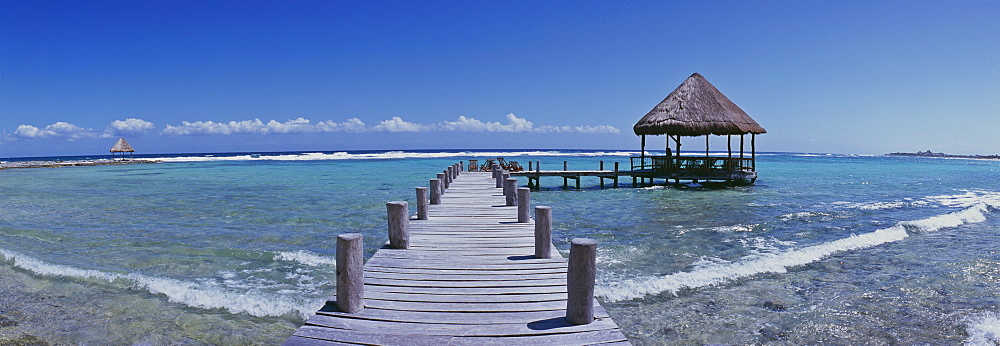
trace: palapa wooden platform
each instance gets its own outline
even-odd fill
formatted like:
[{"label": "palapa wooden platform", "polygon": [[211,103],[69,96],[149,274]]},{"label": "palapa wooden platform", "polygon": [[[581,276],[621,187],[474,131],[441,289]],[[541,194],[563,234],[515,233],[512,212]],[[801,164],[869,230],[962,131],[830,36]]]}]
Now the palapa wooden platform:
[{"label": "palapa wooden platform", "polygon": [[365,309],[355,313],[339,313],[333,298],[286,341],[287,345],[319,344],[468,345],[545,345],[630,344],[606,311],[595,301],[595,322],[584,325],[572,325],[565,321],[567,298],[567,261],[553,248],[551,259],[534,259],[534,223],[517,223],[517,206],[506,206],[502,191],[488,172],[462,172],[445,192],[439,205],[430,205],[428,220],[409,220],[410,248],[405,250],[382,248],[364,265],[365,277],[364,289]]}]

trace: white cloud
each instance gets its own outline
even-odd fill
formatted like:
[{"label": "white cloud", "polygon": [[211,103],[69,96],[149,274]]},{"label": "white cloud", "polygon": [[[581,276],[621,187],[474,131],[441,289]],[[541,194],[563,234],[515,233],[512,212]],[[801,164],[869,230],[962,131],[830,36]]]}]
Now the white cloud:
[{"label": "white cloud", "polygon": [[75,140],[85,138],[98,138],[97,132],[92,129],[87,129],[65,122],[60,121],[42,128],[23,124],[18,126],[14,133],[15,137],[23,139],[63,138],[61,139]]},{"label": "white cloud", "polygon": [[135,118],[128,118],[124,120],[116,120],[111,123],[107,132],[103,137],[108,137],[106,135],[139,135],[144,134],[150,131],[154,128],[154,124],[151,122]]},{"label": "white cloud", "polygon": [[617,134],[621,132],[619,129],[609,125],[587,126],[570,126],[542,126],[536,129],[535,132],[546,133],[578,133],[601,134]]},{"label": "white cloud", "polygon": [[553,126],[549,125],[537,127],[529,120],[508,113],[506,122],[485,122],[474,118],[461,116],[455,121],[425,124],[405,121],[400,117],[393,117],[388,120],[384,120],[373,126],[369,126],[356,117],[342,122],[336,122],[329,120],[314,123],[302,117],[284,122],[272,120],[265,123],[259,119],[215,123],[211,121],[183,122],[178,126],[168,125],[160,134],[169,135],[218,135],[241,134],[278,134],[336,132],[430,132],[435,131],[458,132],[547,133],[577,133],[616,134],[621,132],[617,128],[608,125],[586,126]]},{"label": "white cloud", "polygon": [[468,118],[464,116],[460,116],[457,121],[452,122],[446,121],[435,126],[436,129],[443,131],[474,132],[531,132],[533,123],[525,119],[516,117],[514,114],[507,114],[508,124],[503,124],[499,122],[484,122],[474,118]]},{"label": "white cloud", "polygon": [[284,122],[272,120],[265,123],[259,119],[236,121],[231,121],[227,123],[209,121],[183,122],[179,126],[167,125],[161,134],[168,135],[219,135],[242,134],[284,134],[326,132],[365,132],[370,129],[359,119],[353,118],[341,123],[330,121],[321,121],[314,124],[308,119],[300,117]]},{"label": "white cloud", "polygon": [[420,132],[430,130],[430,127],[417,123],[407,122],[398,117],[394,117],[389,120],[381,121],[379,125],[374,126],[371,130],[382,132]]}]

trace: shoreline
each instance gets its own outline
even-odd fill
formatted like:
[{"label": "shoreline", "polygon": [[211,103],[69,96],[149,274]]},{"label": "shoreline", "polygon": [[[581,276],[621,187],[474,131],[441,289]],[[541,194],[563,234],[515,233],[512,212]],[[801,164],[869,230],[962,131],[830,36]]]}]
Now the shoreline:
[{"label": "shoreline", "polygon": [[27,168],[50,168],[67,167],[90,166],[120,165],[129,164],[136,164],[159,163],[164,161],[159,160],[145,159],[113,160],[109,159],[99,159],[95,160],[63,160],[47,161],[43,160],[29,161],[0,161],[0,170]]},{"label": "shoreline", "polygon": [[917,157],[932,158],[945,158],[968,159],[979,159],[996,160],[1000,160],[1000,155],[957,155],[941,153],[936,153],[929,151],[924,152],[908,153],[899,152],[884,154],[887,156]]}]

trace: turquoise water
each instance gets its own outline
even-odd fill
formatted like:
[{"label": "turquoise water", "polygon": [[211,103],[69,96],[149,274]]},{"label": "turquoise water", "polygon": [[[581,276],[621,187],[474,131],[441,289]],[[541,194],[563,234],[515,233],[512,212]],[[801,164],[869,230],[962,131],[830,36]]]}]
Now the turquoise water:
[{"label": "turquoise water", "polygon": [[[589,237],[599,240],[599,298],[635,344],[769,343],[906,344],[993,344],[1000,341],[1000,213],[1000,161],[789,154],[760,154],[757,185],[722,189],[662,187],[599,189],[597,178],[583,180],[583,190],[562,189],[562,178],[542,178],[543,191],[533,193],[532,202],[553,207],[556,246],[566,252],[570,238]],[[558,151],[510,152],[422,152],[294,153],[191,155],[169,155],[162,164],[0,170],[0,342],[28,334],[51,343],[279,344],[334,292],[334,241],[336,233],[363,232],[369,257],[385,240],[384,201],[413,200],[413,190],[457,160],[503,156],[523,163],[540,159],[543,169],[558,169],[566,159],[570,168],[596,169],[599,161],[628,163],[629,152]]]}]

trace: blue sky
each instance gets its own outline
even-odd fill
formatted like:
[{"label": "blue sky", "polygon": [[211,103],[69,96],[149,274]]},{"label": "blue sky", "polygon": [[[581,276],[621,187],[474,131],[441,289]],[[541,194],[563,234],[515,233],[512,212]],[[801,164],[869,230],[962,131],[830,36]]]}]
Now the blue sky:
[{"label": "blue sky", "polygon": [[[694,71],[704,76],[769,131],[757,139],[758,150],[871,154],[932,149],[937,152],[997,154],[1000,148],[1000,1],[576,1],[476,1],[454,2],[382,1],[220,1],[0,1],[0,157],[105,154],[118,137],[126,137],[140,153],[375,149],[526,148],[639,149],[631,126]],[[703,149],[703,140],[688,138],[684,149]],[[724,142],[715,138],[713,148],[725,148]]]}]

